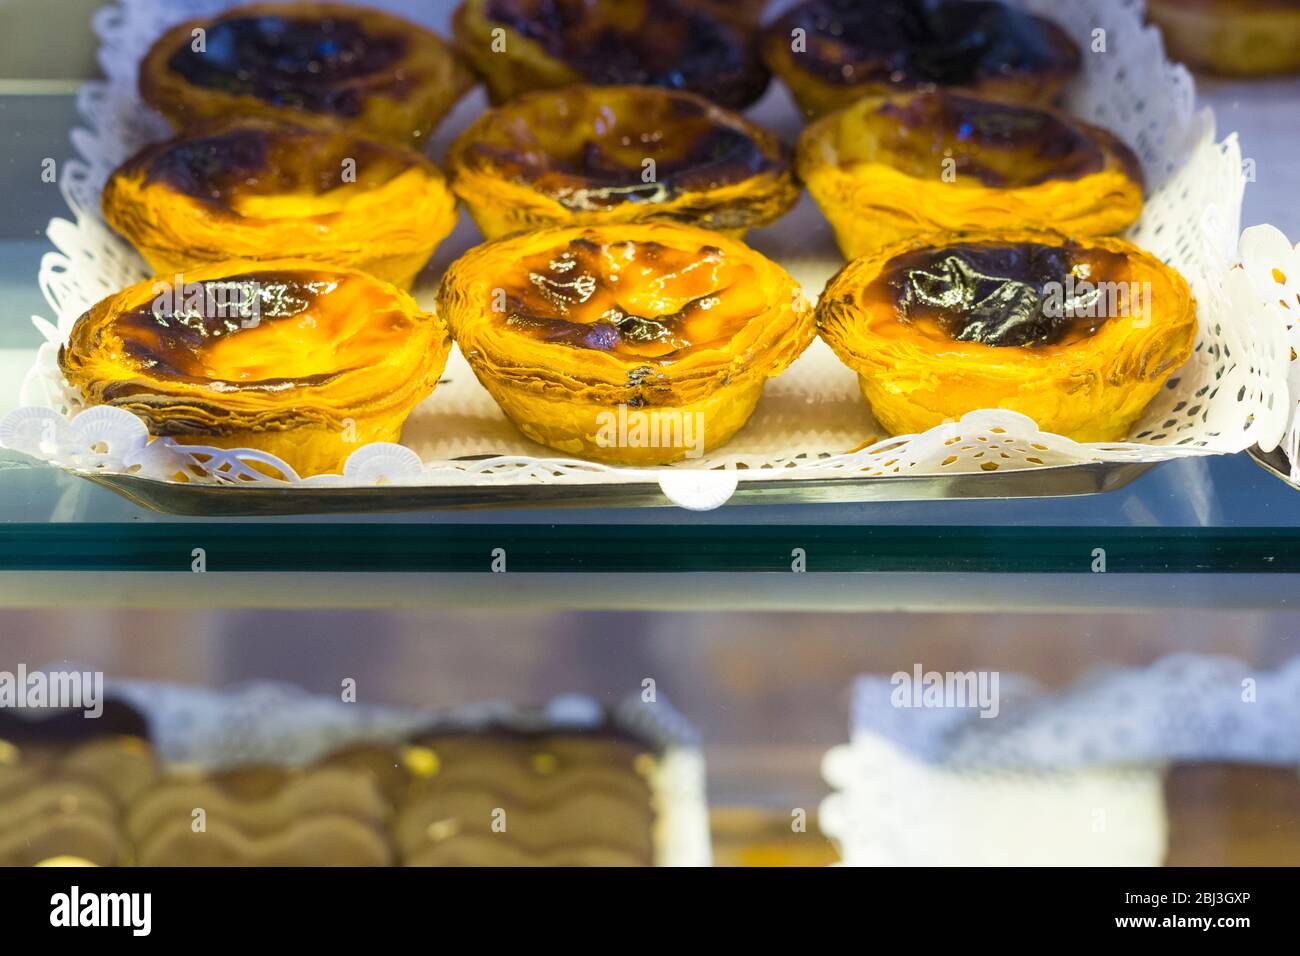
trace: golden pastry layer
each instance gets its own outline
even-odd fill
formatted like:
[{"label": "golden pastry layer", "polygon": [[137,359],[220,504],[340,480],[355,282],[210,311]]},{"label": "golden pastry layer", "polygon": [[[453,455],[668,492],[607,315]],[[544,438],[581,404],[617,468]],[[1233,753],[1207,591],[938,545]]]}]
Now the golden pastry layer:
[{"label": "golden pastry layer", "polygon": [[1171,57],[1185,62],[1194,69],[1230,76],[1250,77],[1300,72],[1300,0],[1149,0],[1147,7],[1149,18],[1161,27]]},{"label": "golden pastry layer", "polygon": [[807,127],[799,140],[798,173],[834,228],[846,259],[867,255],[908,237],[933,232],[999,231],[1005,229],[1050,229],[1083,236],[1114,233],[1137,221],[1143,206],[1143,174],[1134,153],[1109,132],[1051,109],[1005,104],[946,90],[866,98]]},{"label": "golden pastry layer", "polygon": [[271,118],[322,128],[344,128],[356,134],[399,143],[420,143],[472,84],[471,77],[441,38],[402,19],[376,9],[339,4],[302,2],[241,5],[213,18],[199,18],[179,24],[162,35],[140,64],[141,97],[181,129],[215,118]]},{"label": "golden pastry layer", "polygon": [[553,228],[500,240],[473,249],[449,268],[439,292],[439,308],[479,379],[518,428],[531,439],[566,453],[621,464],[661,464],[703,454],[725,443],[749,418],[766,382],[796,359],[813,337],[812,313],[795,282],[778,266],[736,240],[697,228],[665,223]]},{"label": "golden pastry layer", "polygon": [[235,259],[254,261],[299,258],[330,266],[356,268],[406,289],[456,222],[455,200],[436,166],[411,149],[368,141],[339,130],[319,130],[267,120],[221,122],[176,139],[146,147],[111,174],[102,194],[102,207],[107,221],[133,244],[160,275]]},{"label": "golden pastry layer", "polygon": [[465,201],[484,235],[491,240],[516,231],[553,225],[674,220],[741,237],[748,229],[768,224],[783,215],[798,198],[788,148],[773,134],[694,94],[644,86],[577,86],[528,94],[484,114],[458,138],[446,161],[454,191]]},{"label": "golden pastry layer", "polygon": [[826,287],[817,310],[818,330],[842,361],[859,373],[862,391],[879,422],[893,434],[915,434],[980,408],[1006,408],[1034,418],[1041,429],[1082,441],[1122,440],[1167,379],[1191,354],[1196,332],[1196,306],[1184,278],[1151,255],[1116,237],[1067,239],[1047,233],[1009,232],[963,237],[933,237],[903,242],[850,263]]},{"label": "golden pastry layer", "polygon": [[247,447],[274,454],[303,476],[338,471],[348,456],[364,443],[398,440],[405,417],[434,389],[451,345],[445,325],[398,288],[356,270],[330,270],[298,260],[265,263],[233,262],[193,270],[173,278],[147,280],[102,301],[79,319],[58,358],[62,371],[90,405],[107,404],[129,410],[144,419],[153,435],[222,448]]},{"label": "golden pastry layer", "polygon": [[1061,28],[1050,21],[993,0],[940,0],[927,4],[912,0],[807,0],[774,22],[764,31],[763,55],[771,70],[785,80],[800,107],[813,118],[844,107],[862,97],[937,86],[956,87],[998,99],[1033,104],[1051,104],[1080,69],[1081,55],[1077,46]]},{"label": "golden pastry layer", "polygon": [[769,76],[759,57],[749,8],[721,14],[718,3],[698,4],[682,0],[465,0],[455,14],[453,30],[458,49],[486,82],[494,104],[504,102],[528,91],[587,83],[597,85],[652,85],[697,92],[730,109],[741,109],[756,101],[766,88]]}]

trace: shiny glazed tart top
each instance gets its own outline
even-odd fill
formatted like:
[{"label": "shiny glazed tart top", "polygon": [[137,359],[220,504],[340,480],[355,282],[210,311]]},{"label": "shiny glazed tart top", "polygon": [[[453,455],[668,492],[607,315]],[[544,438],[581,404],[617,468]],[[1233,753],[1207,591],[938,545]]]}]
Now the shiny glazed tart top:
[{"label": "shiny glazed tart top", "polygon": [[580,349],[596,350],[641,362],[669,364],[696,350],[725,347],[732,337],[767,308],[755,269],[708,245],[692,250],[673,248],[654,241],[603,243],[581,236],[562,247],[521,261],[505,288],[505,309],[496,313],[507,328],[538,341]]},{"label": "shiny glazed tart top", "polygon": [[748,38],[707,10],[694,8],[687,0],[483,0],[487,21],[506,27],[537,43],[549,56],[567,65],[590,83],[601,85],[650,85],[695,91],[729,107],[741,107],[755,101],[766,86],[767,76]]},{"label": "shiny glazed tart top", "polygon": [[1026,74],[1076,69],[1081,55],[1071,40],[1054,24],[994,0],[811,0],[790,11],[776,29],[787,37],[795,28],[806,30],[808,54],[795,56],[796,62],[828,83],[849,86],[877,81],[910,88],[929,85],[970,86],[985,78],[1011,74]]},{"label": "shiny glazed tart top", "polygon": [[154,287],[159,296],[113,316],[97,334],[119,353],[116,360],[151,377],[176,381],[220,392],[281,392],[299,387],[324,385],[346,374],[381,366],[413,333],[414,322],[383,287],[363,276],[302,271],[251,272],[223,279],[174,285],[160,283]]},{"label": "shiny glazed tart top", "polygon": [[393,67],[407,53],[407,40],[399,34],[378,35],[367,30],[359,21],[343,17],[241,16],[236,12],[206,26],[205,49],[198,51],[188,42],[178,48],[168,60],[167,67],[195,85],[238,96],[251,96],[273,105],[347,117],[359,116],[364,105],[357,83]]},{"label": "shiny glazed tart top", "polygon": [[[150,148],[125,166],[123,173],[142,175],[145,185],[161,184],[216,208],[251,218],[275,217],[280,203],[290,196],[300,203],[296,216],[324,213],[340,208],[357,192],[381,186],[419,165],[416,155],[339,133],[318,132],[287,125],[249,123],[203,133]],[[343,172],[348,159],[354,164],[355,180],[344,180]]]},{"label": "shiny glazed tart top", "polygon": [[[628,202],[665,202],[686,192],[701,192],[742,181],[777,167],[784,156],[781,146],[760,144],[741,124],[703,99],[646,87],[575,88],[525,97],[497,111],[466,150],[465,161],[471,165],[488,166],[524,183],[573,210],[600,210]],[[654,160],[653,182],[645,182],[646,160]]]},{"label": "shiny glazed tart top", "polygon": [[[1111,315],[1106,289],[1097,284],[1122,278],[1126,273],[1125,256],[1068,242],[1058,246],[1031,242],[1017,243],[984,242],[955,244],[903,253],[891,259],[864,291],[864,303],[875,315],[892,314],[895,326],[907,326],[933,340],[965,342],[997,347],[1033,347],[1072,344],[1095,335]],[[883,335],[889,335],[888,320],[875,328]]]},{"label": "shiny glazed tart top", "polygon": [[[1091,137],[1085,129],[1050,111],[993,102],[942,89],[905,98],[890,98],[864,118],[872,129],[871,146],[885,152],[889,164],[916,176],[932,178],[939,174],[941,157],[954,159],[958,185],[968,176],[987,187],[1019,188],[1056,180],[1074,180],[1102,171],[1108,161],[1100,138]],[[1132,152],[1107,136],[1130,177],[1140,181],[1141,170]],[[855,155],[850,143],[845,160],[877,158]]]}]

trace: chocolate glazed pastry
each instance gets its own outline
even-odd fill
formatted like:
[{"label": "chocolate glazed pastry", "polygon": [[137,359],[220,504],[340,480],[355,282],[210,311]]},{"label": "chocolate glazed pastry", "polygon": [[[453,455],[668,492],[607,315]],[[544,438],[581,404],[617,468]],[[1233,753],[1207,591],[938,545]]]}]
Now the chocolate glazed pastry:
[{"label": "chocolate glazed pastry", "polygon": [[180,138],[146,147],[112,173],[101,197],[106,220],[142,253],[157,273],[167,275],[189,268],[236,259],[259,261],[299,257],[331,266],[358,268],[406,289],[455,222],[455,200],[436,166],[411,149],[357,138],[344,131],[312,129],[268,120],[220,121]]},{"label": "chocolate glazed pastry", "polygon": [[1151,20],[1160,26],[1171,56],[1198,70],[1230,76],[1252,77],[1300,72],[1300,0],[1148,0],[1147,9]]},{"label": "chocolate glazed pastry", "polygon": [[514,236],[474,248],[449,268],[439,292],[439,308],[478,378],[525,436],[563,452],[619,464],[662,464],[707,453],[728,440],[749,418],[767,381],[794,361],[812,339],[812,315],[798,286],[781,268],[743,244],[714,232],[663,222],[553,228]]},{"label": "chocolate glazed pastry", "polygon": [[510,865],[515,866],[649,866],[655,864],[655,814],[650,777],[658,761],[641,743],[602,732],[563,735],[495,732],[490,734],[439,735],[414,741],[429,771],[417,778],[393,820],[394,839],[406,866]]},{"label": "chocolate glazed pastry", "polygon": [[141,416],[153,435],[222,448],[249,447],[276,455],[303,476],[337,472],[352,452],[369,442],[397,441],[405,418],[435,387],[451,345],[445,325],[433,315],[422,311],[409,295],[360,271],[329,269],[297,259],[266,263],[230,262],[193,270],[178,277],[140,283],[100,302],[78,320],[59,356],[60,369],[89,404],[111,404]]},{"label": "chocolate glazed pastry", "polygon": [[757,35],[739,15],[721,16],[710,4],[702,7],[683,0],[466,0],[454,15],[453,28],[458,49],[486,81],[494,103],[501,103],[528,91],[586,83],[596,85],[654,85],[699,93],[730,109],[741,109],[755,102],[766,89],[769,77],[757,50]]},{"label": "chocolate glazed pastry", "polygon": [[286,3],[240,6],[217,17],[187,21],[164,33],[140,64],[140,87],[143,100],[163,113],[177,128],[185,128],[215,117],[274,118],[319,128],[343,128],[360,135],[406,144],[420,144],[473,82],[450,48],[435,35],[397,17],[372,9],[328,3]]},{"label": "chocolate glazed pastry", "polygon": [[656,87],[577,86],[528,94],[485,114],[456,141],[447,158],[453,189],[467,204],[482,232],[489,240],[516,231],[560,224],[627,222],[667,219],[723,231],[738,238],[750,228],[769,224],[786,212],[798,197],[788,148],[774,135],[696,95]]},{"label": "chocolate glazed pastry", "polygon": [[51,718],[36,720],[15,719],[0,713],[0,866],[109,866],[130,863],[131,851],[122,821],[127,805],[151,786],[161,770],[145,738],[145,720],[133,709],[120,703],[105,702],[100,718],[87,721],[83,711],[65,712]]},{"label": "chocolate glazed pastry", "polygon": [[1118,232],[1136,221],[1143,207],[1143,175],[1135,154],[1109,132],[1051,109],[1005,104],[946,89],[867,98],[811,124],[799,138],[798,173],[832,224],[845,258],[857,258],[914,235],[938,232],[962,232],[1022,228],[1048,228],[1078,236]]},{"label": "chocolate glazed pastry", "polygon": [[1082,441],[1122,440],[1169,376],[1190,356],[1196,332],[1195,304],[1184,278],[1152,256],[1116,238],[1067,239],[1047,233],[1010,232],[956,239],[941,237],[903,242],[849,264],[828,284],[817,309],[818,330],[842,361],[859,373],[862,391],[881,424],[893,434],[914,434],[981,408],[1005,408],[1034,418],[1041,429]]},{"label": "chocolate glazed pastry", "polygon": [[997,99],[1043,105],[1051,104],[1079,70],[1082,56],[1075,42],[1055,23],[992,0],[807,0],[770,25],[764,32],[763,55],[771,70],[783,78],[806,115],[816,117],[841,108],[864,96],[941,86],[960,88]]}]

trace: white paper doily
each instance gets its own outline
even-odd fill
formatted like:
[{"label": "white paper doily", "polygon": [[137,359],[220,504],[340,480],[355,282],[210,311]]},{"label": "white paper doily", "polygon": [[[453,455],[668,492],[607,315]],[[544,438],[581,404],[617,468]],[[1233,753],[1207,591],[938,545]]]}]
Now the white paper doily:
[{"label": "white paper doily", "polygon": [[[1103,36],[1106,50],[1085,53],[1083,77],[1068,96],[1076,113],[1113,130],[1138,152],[1153,191],[1130,238],[1178,268],[1188,279],[1199,303],[1199,332],[1194,355],[1152,403],[1126,443],[1082,444],[1038,430],[1029,418],[1003,410],[982,410],[915,436],[885,437],[858,393],[855,376],[819,342],[769,386],[750,424],[722,449],[668,469],[615,468],[557,457],[515,432],[454,349],[441,385],[409,418],[401,445],[364,446],[352,455],[342,475],[307,479],[314,484],[478,485],[658,481],[673,501],[703,510],[725,502],[739,481],[763,479],[937,475],[1045,467],[1100,461],[1156,461],[1187,455],[1237,452],[1256,443],[1271,449],[1281,438],[1285,420],[1285,347],[1281,333],[1247,284],[1231,281],[1244,181],[1236,138],[1218,143],[1209,111],[1195,112],[1191,77],[1165,58],[1158,31],[1145,25],[1138,0],[1026,0],[1026,5],[1060,21],[1086,52]],[[97,196],[111,170],[144,143],[167,136],[166,124],[139,101],[135,67],[155,36],[180,19],[232,6],[222,0],[119,0],[99,11],[94,20],[106,82],[86,84],[78,101],[87,126],[71,134],[78,158],[63,164],[59,180],[73,219],[52,221],[47,233],[57,250],[43,257],[39,281],[57,320],[35,320],[47,341],[23,387],[23,407],[0,424],[0,445],[73,469],[123,471],[168,481],[181,469],[195,482],[276,482],[252,463],[272,465],[287,481],[301,480],[286,465],[261,452],[150,442],[129,413],[104,408],[83,425],[79,399],[61,380],[54,359],[77,317],[95,302],[148,274],[144,263],[101,219]],[[814,295],[842,263],[825,220],[806,195],[788,217],[751,237],[755,246],[783,264]],[[754,119],[792,138],[801,123],[784,90],[775,89],[751,112]],[[375,0],[416,21],[443,29],[451,4]],[[434,259],[436,264],[477,238],[464,223]],[[438,152],[472,116],[460,109],[434,139]],[[416,296],[429,306],[437,277],[428,273]],[[74,422],[55,422],[39,409],[50,409]]]},{"label": "white paper doily", "polygon": [[1269,673],[1229,658],[1177,654],[1146,668],[1100,672],[1062,693],[1050,693],[1017,675],[999,675],[999,716],[987,720],[974,708],[904,708],[892,706],[890,676],[859,677],[853,695],[850,743],[831,749],[823,760],[823,775],[835,791],[820,807],[821,829],[839,845],[845,862],[865,865],[926,863],[1159,865],[1166,853],[1163,770],[1175,762],[1224,762],[1300,767],[1300,659]]},{"label": "white paper doily", "polygon": [[541,708],[529,709],[496,700],[449,710],[417,710],[344,703],[339,700],[314,696],[288,684],[259,682],[218,690],[151,682],[110,682],[107,695],[136,707],[148,721],[152,741],[164,761],[212,767],[227,767],[264,763],[295,765],[309,763],[340,747],[363,742],[396,743],[419,731],[433,730],[476,732],[494,727],[536,731],[571,731],[595,728],[607,720],[659,749],[661,755],[651,779],[655,812],[656,864],[664,866],[708,866],[712,862],[703,758],[695,732],[686,719],[664,702],[643,703],[639,697],[627,698],[607,712],[591,698],[573,695],[554,698]]}]

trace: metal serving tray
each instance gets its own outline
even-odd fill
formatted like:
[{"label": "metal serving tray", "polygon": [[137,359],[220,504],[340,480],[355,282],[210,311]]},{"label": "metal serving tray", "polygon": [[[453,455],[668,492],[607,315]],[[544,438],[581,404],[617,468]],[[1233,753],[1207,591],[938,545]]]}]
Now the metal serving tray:
[{"label": "metal serving tray", "polygon": [[[171,515],[217,517],[406,512],[453,509],[501,509],[674,506],[657,483],[486,484],[459,486],[384,486],[349,488],[330,487],[184,483],[108,473],[77,472],[82,476],[146,508]],[[1015,471],[966,473],[943,476],[911,476],[809,479],[755,479],[741,481],[728,503],[787,505],[791,504],[1083,496],[1121,489],[1159,463],[1131,462],[1058,466]]]}]

